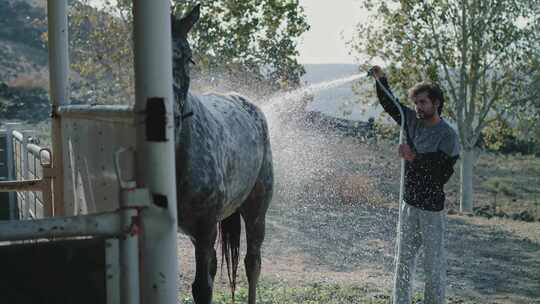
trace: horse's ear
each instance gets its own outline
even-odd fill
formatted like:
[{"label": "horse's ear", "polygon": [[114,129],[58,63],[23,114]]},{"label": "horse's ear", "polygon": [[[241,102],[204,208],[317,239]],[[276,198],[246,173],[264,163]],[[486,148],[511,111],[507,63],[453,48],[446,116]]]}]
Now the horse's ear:
[{"label": "horse's ear", "polygon": [[173,28],[173,36],[186,39],[188,34],[194,25],[200,18],[200,4],[197,4],[192,10],[189,14],[180,20],[178,20],[171,14],[171,24]]}]

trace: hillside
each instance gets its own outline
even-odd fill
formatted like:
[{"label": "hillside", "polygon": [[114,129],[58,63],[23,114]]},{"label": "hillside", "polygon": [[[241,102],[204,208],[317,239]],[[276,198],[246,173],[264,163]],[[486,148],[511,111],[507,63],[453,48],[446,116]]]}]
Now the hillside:
[{"label": "hillside", "polygon": [[9,82],[19,77],[41,72],[47,66],[47,49],[41,38],[42,34],[46,31],[46,17],[44,9],[41,7],[31,5],[24,1],[12,1],[2,0],[0,3],[0,46],[0,82]]}]

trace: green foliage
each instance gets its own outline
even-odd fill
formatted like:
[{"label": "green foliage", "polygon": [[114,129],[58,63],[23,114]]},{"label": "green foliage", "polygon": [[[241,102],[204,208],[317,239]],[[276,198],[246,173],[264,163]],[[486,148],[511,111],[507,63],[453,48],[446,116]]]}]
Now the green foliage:
[{"label": "green foliage", "polygon": [[367,0],[364,6],[372,12],[372,21],[358,25],[358,35],[352,42],[353,50],[369,57],[363,67],[367,67],[373,58],[379,58],[389,63],[389,74],[400,95],[415,83],[423,79],[430,79],[441,83],[446,92],[446,102],[444,115],[451,117],[457,122],[462,146],[466,149],[472,149],[493,111],[506,115],[521,111],[525,115],[538,112],[540,92],[539,87],[540,30],[539,14],[540,0],[522,0],[516,1],[494,0],[479,1],[461,0],[427,1],[407,0],[389,2],[382,0]]},{"label": "green foliage", "polygon": [[[300,35],[309,29],[303,10],[297,1],[285,0],[241,1],[235,0],[201,1],[191,0],[187,1],[175,1],[174,10],[178,17],[182,16],[196,3],[202,2],[202,13],[199,21],[190,34],[191,45],[197,65],[192,68],[193,79],[205,77],[211,79],[225,76],[240,84],[246,78],[270,83],[273,88],[289,88],[299,84],[301,75],[305,72],[303,68],[297,61],[297,41]],[[72,5],[70,17],[73,67],[85,80],[86,93],[91,94],[101,93],[98,99],[114,97],[125,99],[132,95],[133,74],[132,67],[133,57],[131,37],[132,25],[131,1],[104,2],[104,9],[98,10],[89,6],[89,0],[80,0]]]},{"label": "green foliage", "polygon": [[530,125],[528,120],[521,121],[517,126],[513,127],[508,123],[508,121],[500,116],[490,122],[482,132],[481,143],[487,150],[495,152],[508,153],[535,154],[540,154],[540,129],[537,123]]},{"label": "green foliage", "polygon": [[[203,11],[200,19],[192,34],[192,47],[203,68],[208,69],[217,66],[233,66],[269,80],[283,88],[298,85],[304,69],[296,60],[298,53],[296,46],[298,37],[309,29],[303,10],[298,1],[284,0],[273,0],[255,1],[223,0],[219,1],[203,1]],[[190,7],[202,1],[190,0],[188,1],[176,1],[176,15],[180,16],[185,14]]]},{"label": "green foliage", "polygon": [[70,8],[70,45],[71,67],[80,77],[73,93],[81,95],[75,97],[90,103],[130,103],[134,94],[133,85],[134,81],[131,24],[131,11],[123,1],[119,1],[114,5],[107,1],[103,10],[99,10],[89,5],[88,0],[74,1]]}]

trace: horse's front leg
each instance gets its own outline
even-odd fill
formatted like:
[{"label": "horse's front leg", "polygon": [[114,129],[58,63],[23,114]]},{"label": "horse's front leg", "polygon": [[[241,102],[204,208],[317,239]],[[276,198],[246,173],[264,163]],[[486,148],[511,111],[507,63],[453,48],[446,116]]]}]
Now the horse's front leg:
[{"label": "horse's front leg", "polygon": [[213,282],[216,270],[216,266],[214,244],[217,233],[216,224],[210,224],[203,230],[207,230],[194,240],[196,263],[196,272],[195,279],[192,285],[192,294],[196,304],[212,304],[212,298]]}]

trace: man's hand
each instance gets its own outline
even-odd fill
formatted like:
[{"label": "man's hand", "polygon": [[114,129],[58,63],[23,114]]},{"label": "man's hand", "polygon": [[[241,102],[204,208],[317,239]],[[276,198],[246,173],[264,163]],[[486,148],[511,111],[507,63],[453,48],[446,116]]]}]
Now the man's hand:
[{"label": "man's hand", "polygon": [[401,157],[408,161],[412,161],[415,159],[415,155],[411,148],[408,144],[402,144],[400,145],[399,146],[399,153],[400,157]]},{"label": "man's hand", "polygon": [[381,67],[376,65],[377,66],[373,66],[369,71],[369,73],[375,77],[376,79],[380,79],[380,78],[385,76],[385,75]]}]

